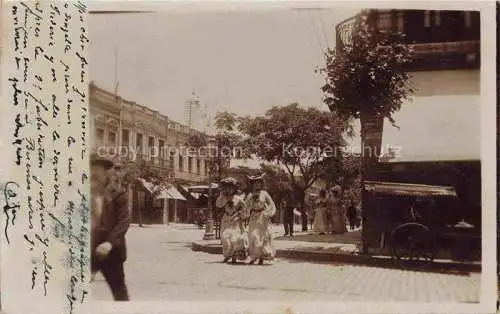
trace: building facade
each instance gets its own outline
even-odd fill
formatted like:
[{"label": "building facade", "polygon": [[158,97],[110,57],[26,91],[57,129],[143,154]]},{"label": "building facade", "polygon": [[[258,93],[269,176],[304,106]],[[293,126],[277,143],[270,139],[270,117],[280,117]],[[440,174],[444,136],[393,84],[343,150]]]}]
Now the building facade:
[{"label": "building facade", "polygon": [[[415,52],[412,61],[407,69],[410,73],[411,82],[416,91],[410,101],[403,103],[401,110],[397,112],[393,116],[399,128],[395,128],[385,120],[380,129],[371,131],[382,137],[382,148],[393,147],[396,153],[395,158],[389,162],[380,162],[366,172],[366,180],[443,185],[455,186],[460,201],[457,213],[480,229],[481,214],[480,111],[480,13],[473,11],[390,10],[370,10],[367,21],[374,29],[384,32],[400,32],[406,35],[406,44],[411,45]],[[385,231],[380,229],[384,217],[380,216],[376,204],[364,204],[363,243],[372,248],[377,248],[380,242],[379,235]],[[349,43],[355,21],[354,17],[340,23],[336,28],[337,49],[340,53],[344,46]]]},{"label": "building facade", "polygon": [[[207,159],[195,149],[190,149],[187,145],[188,138],[196,131],[177,122],[171,120],[166,116],[145,106],[124,99],[91,83],[89,91],[90,105],[90,135],[92,152],[106,155],[117,163],[124,164],[130,162],[134,162],[157,172],[176,187],[180,184],[191,184],[205,182],[208,178],[208,166]],[[182,222],[183,214],[186,210],[186,201],[182,198],[176,198],[152,199],[150,191],[139,183],[129,186],[129,210],[134,223],[157,223]]]},{"label": "building facade", "polygon": [[142,162],[158,170],[174,182],[196,183],[206,181],[208,172],[208,166],[205,158],[194,150],[187,147],[187,139],[196,131],[177,122],[171,120],[166,116],[145,106],[117,97],[112,93],[102,89],[91,83],[90,88],[90,117],[92,148],[95,153],[99,150],[108,152],[109,156],[121,162],[131,161]]}]

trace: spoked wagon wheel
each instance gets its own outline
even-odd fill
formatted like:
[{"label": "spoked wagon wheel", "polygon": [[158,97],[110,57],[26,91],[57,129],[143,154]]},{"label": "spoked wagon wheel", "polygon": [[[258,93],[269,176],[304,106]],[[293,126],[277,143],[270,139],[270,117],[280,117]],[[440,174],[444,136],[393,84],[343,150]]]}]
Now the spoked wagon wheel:
[{"label": "spoked wagon wheel", "polygon": [[405,223],[395,228],[391,233],[391,251],[393,260],[400,266],[407,268],[424,267],[429,265],[434,260],[435,252],[434,243],[428,228],[422,224],[416,223]]}]

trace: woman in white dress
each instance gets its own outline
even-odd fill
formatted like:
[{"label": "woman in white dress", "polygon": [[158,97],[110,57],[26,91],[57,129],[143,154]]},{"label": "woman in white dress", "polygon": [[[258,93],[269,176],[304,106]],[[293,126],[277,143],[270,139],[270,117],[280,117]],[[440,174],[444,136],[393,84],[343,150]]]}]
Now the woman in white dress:
[{"label": "woman in white dress", "polygon": [[249,255],[251,259],[250,264],[255,263],[258,259],[259,265],[262,265],[264,260],[273,260],[275,255],[275,250],[272,244],[271,219],[276,214],[276,207],[274,202],[268,192],[264,190],[263,183],[264,174],[261,175],[249,177],[249,182],[252,188],[252,192],[247,197],[246,206],[249,219],[248,225],[249,247]]},{"label": "woman in white dress", "polygon": [[328,200],[325,189],[319,192],[319,196],[316,201],[315,208],[315,212],[313,226],[313,232],[317,234],[324,235],[327,231],[328,227],[327,226],[328,222],[327,217],[328,204]]},{"label": "woman in white dress", "polygon": [[222,180],[221,183],[221,193],[216,201],[216,206],[218,210],[223,211],[223,214],[221,222],[221,239],[224,258],[223,262],[226,263],[231,259],[231,263],[235,263],[237,259],[245,259],[247,258],[246,254],[248,246],[248,242],[243,225],[243,220],[245,217],[245,200],[239,195],[237,195],[237,189],[238,183],[236,179],[230,177]]}]

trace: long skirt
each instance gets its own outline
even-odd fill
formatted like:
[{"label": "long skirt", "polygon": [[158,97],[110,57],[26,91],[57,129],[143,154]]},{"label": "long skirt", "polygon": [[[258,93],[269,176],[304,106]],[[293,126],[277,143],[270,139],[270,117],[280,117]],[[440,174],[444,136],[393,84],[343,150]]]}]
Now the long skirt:
[{"label": "long skirt", "polygon": [[246,259],[247,255],[248,245],[248,235],[243,229],[240,221],[231,221],[229,217],[227,219],[223,219],[224,224],[221,224],[221,239],[223,254],[225,258]]},{"label": "long skirt", "polygon": [[248,230],[249,242],[249,255],[252,260],[262,259],[263,260],[273,260],[275,256],[275,249],[272,244],[272,234],[271,234],[269,218],[262,213],[252,213],[249,220]]},{"label": "long skirt", "polygon": [[316,233],[326,233],[327,231],[327,225],[325,209],[323,208],[317,208],[315,214],[315,216],[313,224],[313,231]]}]

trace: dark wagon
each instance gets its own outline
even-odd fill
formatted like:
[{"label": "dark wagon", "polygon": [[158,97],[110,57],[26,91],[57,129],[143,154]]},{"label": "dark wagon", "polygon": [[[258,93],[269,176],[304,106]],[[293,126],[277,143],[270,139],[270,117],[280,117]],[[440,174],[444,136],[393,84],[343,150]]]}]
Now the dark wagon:
[{"label": "dark wagon", "polygon": [[438,258],[442,258],[463,261],[471,261],[480,259],[480,246],[481,240],[480,229],[464,221],[459,210],[457,194],[454,187],[386,182],[366,181],[365,186],[367,207],[378,212],[371,217],[376,217],[380,238],[380,248],[391,256],[395,262],[404,267],[416,267],[428,265]]}]

